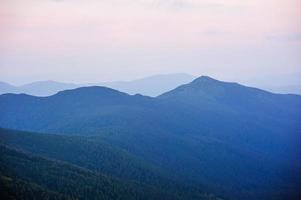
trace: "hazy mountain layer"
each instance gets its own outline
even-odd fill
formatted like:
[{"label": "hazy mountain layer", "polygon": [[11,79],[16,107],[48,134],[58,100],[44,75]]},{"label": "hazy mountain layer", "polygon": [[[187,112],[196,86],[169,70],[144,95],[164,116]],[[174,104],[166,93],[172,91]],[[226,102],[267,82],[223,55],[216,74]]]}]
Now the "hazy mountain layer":
[{"label": "hazy mountain layer", "polygon": [[131,94],[141,94],[149,96],[157,96],[178,86],[192,81],[196,77],[186,74],[168,74],[164,75],[156,75],[144,78],[131,81],[100,82],[97,83],[81,84],[64,83],[53,81],[40,81],[27,84],[20,86],[14,86],[0,81],[0,94],[11,93],[19,94],[22,93],[37,96],[48,96],[53,95],[60,91],[82,87],[87,86],[105,86]]}]

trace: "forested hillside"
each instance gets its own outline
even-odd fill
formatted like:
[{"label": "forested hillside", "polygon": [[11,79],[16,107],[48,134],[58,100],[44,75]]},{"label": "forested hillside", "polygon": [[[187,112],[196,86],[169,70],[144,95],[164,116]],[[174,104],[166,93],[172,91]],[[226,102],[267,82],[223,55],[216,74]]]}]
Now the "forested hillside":
[{"label": "forested hillside", "polygon": [[42,199],[216,199],[211,195],[201,194],[195,193],[196,197],[190,196],[182,197],[170,192],[152,186],[134,182],[118,180],[104,175],[71,165],[67,163],[24,154],[24,153],[9,149],[4,146],[0,147],[1,155],[1,163],[0,167],[2,191],[4,195],[11,199],[27,199],[42,197]]},{"label": "forested hillside", "polygon": [[8,146],[31,154],[68,162],[81,167],[113,177],[116,177],[120,179],[134,181],[141,184],[148,184],[171,192],[175,194],[192,198],[196,195],[208,192],[203,186],[193,186],[180,180],[175,176],[166,170],[154,165],[152,165],[144,159],[139,158],[129,153],[125,150],[108,144],[103,141],[99,138],[92,137],[72,136],[68,136],[45,134],[33,133],[0,129],[0,144]]}]

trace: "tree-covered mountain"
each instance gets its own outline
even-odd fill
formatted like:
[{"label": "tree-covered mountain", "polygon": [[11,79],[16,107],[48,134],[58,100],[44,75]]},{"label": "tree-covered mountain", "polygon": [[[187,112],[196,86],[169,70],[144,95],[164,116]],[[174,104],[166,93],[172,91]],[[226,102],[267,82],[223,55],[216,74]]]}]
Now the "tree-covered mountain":
[{"label": "tree-covered mountain", "polygon": [[94,141],[101,141],[114,147],[125,151],[135,158],[168,173],[170,177],[197,185],[205,185],[215,193],[231,199],[279,199],[296,197],[301,178],[301,168],[300,164],[301,152],[298,143],[300,139],[301,99],[300,95],[285,95],[275,94],[254,88],[247,87],[234,83],[229,83],[216,80],[209,77],[200,77],[190,83],[179,87],[156,98],[147,97],[139,95],[130,95],[107,88],[101,87],[89,87],[72,90],[64,91],[52,96],[42,98],[25,95],[18,95],[8,94],[0,96],[0,126],[4,128],[69,135],[80,135]]},{"label": "tree-covered mountain", "polygon": [[[24,162],[17,157],[15,162],[19,162],[18,164],[14,163],[10,164],[10,153],[5,147],[18,150],[24,153],[50,159],[57,161],[53,165],[62,161],[67,165],[71,164],[74,166],[78,166],[87,171],[104,175],[105,178],[117,179],[125,184],[133,185],[137,192],[143,193],[136,197],[135,196],[120,194],[125,199],[144,199],[146,195],[154,197],[163,199],[167,198],[174,199],[218,199],[213,195],[205,192],[204,188],[196,187],[190,184],[182,183],[169,177],[168,173],[164,172],[141,159],[139,159],[123,150],[105,143],[100,140],[92,140],[88,138],[75,136],[67,136],[44,134],[32,133],[0,129],[0,136],[1,140],[0,144],[3,148],[0,167],[2,169],[1,174],[4,174],[2,182],[9,179],[9,182],[22,183],[30,181],[30,187],[34,187],[32,183],[38,185],[35,189],[43,188],[56,193],[67,195],[51,188],[47,185],[43,185],[48,179],[48,174],[43,171],[39,171],[40,167],[46,168],[42,164],[38,162],[26,164],[22,167],[36,167],[36,173],[43,177],[43,180],[40,180],[36,177],[24,178],[21,169],[15,166]],[[59,184],[55,181],[61,182],[59,176],[52,179],[53,184]],[[111,185],[105,185],[106,190],[117,190]],[[155,194],[144,194],[146,189]],[[74,185],[73,188],[82,187],[81,185]],[[68,178],[65,177],[66,184],[68,184]],[[13,188],[17,185],[9,183]],[[79,197],[81,199],[88,197]],[[11,172],[9,169],[13,169]]]},{"label": "tree-covered mountain", "polygon": [[0,144],[24,151],[32,154],[57,160],[62,160],[84,168],[103,173],[107,175],[129,180],[134,180],[140,182],[154,182],[162,177],[159,176],[165,174],[160,169],[152,165],[120,148],[109,144],[100,139],[78,136],[70,136],[47,134],[43,134],[9,130],[0,128]]},{"label": "tree-covered mountain", "polygon": [[10,149],[4,146],[0,146],[0,158],[1,162],[0,167],[0,173],[1,177],[0,182],[1,186],[1,196],[10,199],[91,199],[110,199],[114,200],[119,199],[197,199],[212,200],[217,199],[212,195],[203,194],[195,192],[194,197],[189,195],[191,191],[187,191],[188,196],[178,196],[177,191],[167,191],[160,188],[145,184],[117,179],[98,173],[71,165],[60,161],[50,160],[40,157],[34,156]]}]

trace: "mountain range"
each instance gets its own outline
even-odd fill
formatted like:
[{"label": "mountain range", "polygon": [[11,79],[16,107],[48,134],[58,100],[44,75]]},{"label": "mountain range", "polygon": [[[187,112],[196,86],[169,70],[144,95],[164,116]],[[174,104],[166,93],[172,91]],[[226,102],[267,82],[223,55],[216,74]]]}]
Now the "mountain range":
[{"label": "mountain range", "polygon": [[[135,192],[148,191],[149,187],[170,194],[180,191],[174,195],[181,199],[208,199],[213,198],[234,199],[299,199],[300,195],[299,191],[301,183],[301,150],[299,145],[301,130],[300,122],[301,116],[301,95],[277,94],[235,83],[219,81],[207,76],[203,76],[156,97],[129,94],[105,87],[84,87],[62,91],[47,97],[37,97],[24,94],[0,94],[0,139],[2,146],[20,151],[18,155],[22,157],[21,153],[32,154],[40,159],[53,159],[66,162],[84,169],[130,183],[134,182],[147,186]],[[35,179],[30,176],[22,177],[22,173],[15,178],[39,184],[51,191],[64,195],[70,195]],[[11,178],[12,174],[6,174],[7,168],[0,173]],[[11,150],[5,150],[9,155]]]},{"label": "mountain range", "polygon": [[104,86],[108,87],[131,94],[137,94],[137,93],[149,96],[157,96],[178,86],[192,81],[195,77],[191,75],[178,73],[180,74],[174,74],[156,75],[144,78],[131,81],[100,82],[94,83],[81,84],[65,83],[53,81],[40,81],[27,84],[19,86],[14,86],[4,82],[0,82],[0,94],[10,93],[14,93],[18,94],[23,93],[36,96],[48,96],[53,95],[60,91],[82,87],[93,86]]},{"label": "mountain range", "polygon": [[[102,82],[80,84],[68,83],[64,83],[50,80],[46,81],[39,81],[19,86],[15,86],[4,82],[0,82],[0,94],[11,93],[19,94],[23,93],[35,96],[50,96],[56,94],[57,92],[65,90],[91,86],[103,86],[107,87],[130,94],[139,94],[147,96],[155,97],[160,95],[173,89],[183,84],[188,83],[198,77],[183,73],[177,73],[175,74],[166,74],[156,75],[134,80],[130,81],[124,81]],[[300,80],[298,74],[279,77],[264,77],[249,80],[245,80],[245,83],[259,88],[264,88],[264,89],[275,93],[290,94],[301,94],[301,85]],[[273,80],[277,79],[277,82],[273,81]]]}]

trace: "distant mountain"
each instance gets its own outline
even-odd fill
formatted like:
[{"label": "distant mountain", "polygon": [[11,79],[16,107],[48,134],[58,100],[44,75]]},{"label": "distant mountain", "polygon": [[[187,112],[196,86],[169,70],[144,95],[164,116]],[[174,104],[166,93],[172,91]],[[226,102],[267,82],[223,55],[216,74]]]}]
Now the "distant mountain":
[{"label": "distant mountain", "polygon": [[286,94],[301,94],[301,73],[295,73],[289,74],[285,74],[270,76],[259,76],[259,77],[248,80],[244,80],[244,83],[267,90],[272,92]]},{"label": "distant mountain", "polygon": [[301,84],[292,84],[290,85],[286,85],[270,86],[266,86],[265,88],[270,91],[284,94],[301,94]]},{"label": "distant mountain", "polygon": [[131,94],[140,94],[150,96],[157,96],[178,86],[192,81],[196,77],[186,74],[167,74],[163,75],[157,75],[131,81],[102,82],[97,83],[81,84],[64,83],[60,82],[52,81],[40,81],[20,86],[14,86],[0,81],[0,94],[11,93],[19,94],[22,93],[31,95],[36,96],[48,96],[53,95],[60,91],[66,90],[73,89],[86,86],[105,86]]},{"label": "distant mountain", "polygon": [[21,92],[27,94],[38,96],[48,96],[56,93],[59,91],[65,90],[68,89],[74,89],[79,87],[78,85],[69,83],[64,83],[53,81],[40,81],[32,83],[24,85],[23,85],[20,87],[18,87]]},{"label": "distant mountain", "polygon": [[[53,95],[60,91],[78,88],[80,87],[97,86],[104,86],[130,94],[139,94],[147,96],[155,97],[160,95],[173,89],[181,85],[186,84],[190,82],[197,77],[187,74],[181,73],[177,73],[175,74],[168,74],[156,75],[130,81],[99,82],[93,83],[81,84],[65,83],[53,81],[39,81],[27,84],[20,86],[14,86],[4,82],[0,82],[0,94],[10,93],[19,94],[23,93],[35,96],[48,96]],[[291,82],[287,76],[285,80],[276,83],[272,81],[267,81],[267,79],[273,80],[277,79],[283,79],[280,77],[275,78],[259,79],[244,81],[249,85],[264,89],[272,92],[284,94],[301,94],[301,85],[300,80],[295,77]]]},{"label": "distant mountain", "polygon": [[158,167],[169,174],[173,178],[185,182],[204,185],[214,193],[229,199],[297,199],[301,176],[300,155],[300,142],[301,95],[285,95],[275,94],[258,89],[244,86],[236,83],[229,83],[202,76],[189,83],[178,87],[155,98],[138,95],[130,95],[111,89],[103,87],[87,87],[64,91],[49,97],[35,97],[26,95],[6,94],[0,96],[0,126],[6,128],[40,132],[70,135],[78,135],[96,140],[100,138],[107,143],[125,151],[151,165]]},{"label": "distant mountain", "polygon": [[18,89],[14,86],[4,82],[0,82],[0,94],[11,93],[18,93]]},{"label": "distant mountain", "polygon": [[178,73],[180,74],[172,74],[156,75],[132,81],[109,82],[101,83],[96,84],[100,86],[102,85],[105,86],[121,91],[125,92],[129,94],[140,94],[154,97],[173,89],[180,85],[190,82],[194,79],[197,78],[191,75],[185,74]]},{"label": "distant mountain", "polygon": [[20,86],[15,86],[2,82],[0,82],[0,94],[11,93],[20,94],[22,93],[30,95],[39,96],[47,96],[55,94],[59,91],[65,90],[68,89],[73,89],[79,87],[78,85],[69,83],[64,83],[52,81],[37,81],[39,82],[35,82],[28,84],[27,84]]}]

